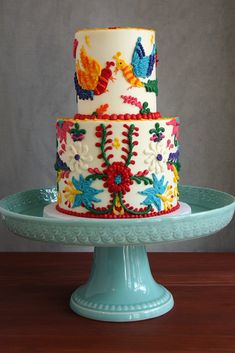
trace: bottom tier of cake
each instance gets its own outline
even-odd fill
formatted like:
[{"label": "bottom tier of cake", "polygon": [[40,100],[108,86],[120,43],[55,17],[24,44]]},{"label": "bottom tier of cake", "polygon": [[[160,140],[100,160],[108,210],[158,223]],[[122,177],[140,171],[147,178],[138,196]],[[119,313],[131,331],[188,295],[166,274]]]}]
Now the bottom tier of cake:
[{"label": "bottom tier of cake", "polygon": [[179,161],[179,144],[178,140],[179,126],[179,117],[154,118],[154,113],[151,117],[139,119],[138,116],[132,116],[127,120],[107,118],[98,118],[82,116],[75,116],[78,118],[59,118],[56,125],[57,135],[57,156],[55,167],[57,174],[57,187],[58,193],[57,210],[64,213],[81,217],[115,218],[146,217],[160,215],[174,211],[179,207],[178,199]]}]

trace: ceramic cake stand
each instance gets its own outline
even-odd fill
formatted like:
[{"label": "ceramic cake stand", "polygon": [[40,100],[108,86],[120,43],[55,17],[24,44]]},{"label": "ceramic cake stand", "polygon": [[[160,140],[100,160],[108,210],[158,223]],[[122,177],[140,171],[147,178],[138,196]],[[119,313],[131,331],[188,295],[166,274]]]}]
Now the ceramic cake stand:
[{"label": "ceramic cake stand", "polygon": [[87,283],[76,290],[71,297],[70,306],[75,313],[93,319],[107,321],[134,321],[157,317],[169,311],[174,306],[173,297],[169,291],[153,279],[149,266],[145,245],[160,242],[183,240],[209,235],[218,231],[227,225],[232,218],[235,206],[234,197],[228,194],[211,189],[196,187],[180,186],[181,201],[191,205],[192,214],[182,215],[173,215],[169,217],[160,217],[136,219],[92,219],[80,218],[72,219],[49,218],[43,217],[43,208],[52,202],[56,202],[56,192],[55,188],[32,190],[9,196],[0,201],[0,210],[3,221],[10,231],[21,236],[36,240],[76,245],[95,246],[94,256],[91,274]]}]

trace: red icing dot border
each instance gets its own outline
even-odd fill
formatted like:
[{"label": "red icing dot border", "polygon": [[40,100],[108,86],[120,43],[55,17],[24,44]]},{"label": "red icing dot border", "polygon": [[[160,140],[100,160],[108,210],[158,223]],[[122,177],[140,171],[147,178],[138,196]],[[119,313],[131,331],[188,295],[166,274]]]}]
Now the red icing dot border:
[{"label": "red icing dot border", "polygon": [[160,216],[166,214],[171,213],[179,209],[180,205],[178,202],[177,205],[165,211],[161,211],[157,212],[156,211],[148,213],[148,214],[141,215],[137,215],[126,213],[122,215],[107,214],[101,215],[94,214],[90,212],[82,213],[70,210],[66,210],[62,208],[58,205],[56,206],[56,210],[60,212],[68,215],[86,218],[96,218],[109,219],[138,218],[144,218],[149,217]]},{"label": "red icing dot border", "polygon": [[95,115],[75,114],[74,119],[81,120],[95,120],[99,119],[106,120],[125,120],[123,121],[132,120],[145,120],[158,119],[162,118],[161,113],[159,112],[154,112],[156,113],[140,114],[111,114]]}]

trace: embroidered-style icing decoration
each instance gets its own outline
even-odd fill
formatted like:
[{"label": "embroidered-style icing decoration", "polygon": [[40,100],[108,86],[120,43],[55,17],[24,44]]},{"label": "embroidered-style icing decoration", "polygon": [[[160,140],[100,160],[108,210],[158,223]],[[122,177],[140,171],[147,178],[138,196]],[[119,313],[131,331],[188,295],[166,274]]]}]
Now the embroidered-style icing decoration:
[{"label": "embroidered-style icing decoration", "polygon": [[123,75],[127,81],[130,85],[129,89],[130,88],[135,87],[145,87],[146,91],[149,92],[154,92],[157,96],[158,94],[158,83],[157,79],[155,80],[148,80],[147,83],[141,81],[135,74],[133,70],[133,66],[131,64],[127,64],[125,60],[121,58],[122,54],[121,52],[117,52],[113,57],[114,58],[116,62],[116,66],[115,70],[116,74],[120,69],[122,71]]},{"label": "embroidered-style icing decoration", "polygon": [[162,143],[157,143],[151,142],[149,145],[149,150],[145,150],[144,153],[147,157],[144,161],[145,164],[147,164],[150,171],[155,171],[157,174],[162,173],[166,170],[167,166],[168,157],[168,153]]},{"label": "embroidered-style icing decoration", "polygon": [[107,92],[107,87],[110,80],[114,82],[114,76],[113,78],[111,67],[115,65],[114,62],[106,62],[106,66],[103,69],[98,61],[92,57],[88,55],[83,45],[80,51],[80,58],[76,62],[76,71],[74,79],[76,92],[79,99],[85,100],[88,99],[93,100],[94,95],[100,95],[103,93]]},{"label": "embroidered-style icing decoration", "polygon": [[138,143],[136,139],[139,136],[137,127],[133,123],[129,126],[125,124],[123,125],[124,129],[123,134],[124,138],[121,142],[126,146],[121,149],[124,153],[121,157],[124,162],[110,162],[114,155],[110,152],[108,155],[107,152],[112,150],[112,145],[114,141],[109,137],[113,134],[111,130],[112,126],[111,124],[106,125],[100,124],[96,129],[96,135],[100,140],[100,142],[96,143],[96,147],[100,147],[101,153],[97,156],[103,160],[102,166],[103,170],[88,168],[90,175],[86,176],[85,180],[97,180],[95,179],[103,180],[105,189],[106,187],[111,195],[110,205],[99,209],[92,206],[87,209],[93,214],[101,214],[99,215],[112,214],[120,216],[125,214],[142,215],[149,213],[152,209],[151,205],[141,209],[134,208],[125,203],[124,196],[130,189],[131,185],[135,182],[139,184],[142,182],[146,185],[152,183],[151,179],[147,177],[148,171],[146,170],[133,174],[130,167],[135,163],[133,157],[137,156],[137,152],[133,150]]},{"label": "embroidered-style icing decoration", "polygon": [[59,153],[57,153],[56,160],[54,167],[57,172],[62,171],[68,171],[69,173],[70,169],[66,163],[62,161],[62,159],[60,157]]},{"label": "embroidered-style icing decoration", "polygon": [[154,80],[148,80],[146,84],[145,82],[145,88],[147,92],[154,92],[158,97],[158,80],[156,79]]},{"label": "embroidered-style icing decoration", "polygon": [[[176,168],[177,172],[179,171],[181,166],[179,160],[179,149],[177,149],[177,151],[173,153],[173,152],[170,153],[168,159],[167,163],[171,166],[174,166]],[[169,169],[173,170],[172,168]]]},{"label": "embroidered-style icing decoration", "polygon": [[164,177],[163,175],[159,181],[157,177],[155,174],[152,174],[153,182],[153,186],[143,191],[137,192],[140,194],[146,196],[145,200],[140,203],[148,206],[154,204],[156,208],[160,211],[162,209],[161,204],[163,201],[164,203],[164,198],[163,194],[165,193],[168,183],[167,181],[165,185],[164,184]]},{"label": "embroidered-style icing decoration", "polygon": [[170,208],[172,207],[172,202],[174,195],[175,191],[172,187],[171,185],[167,185],[167,187],[165,193],[165,194],[160,196],[161,200],[163,203],[164,211],[166,211]]},{"label": "embroidered-style icing decoration", "polygon": [[134,151],[134,146],[138,145],[138,141],[137,140],[133,140],[133,136],[136,137],[140,136],[139,135],[138,132],[139,128],[135,127],[134,123],[129,126],[126,124],[123,125],[123,126],[126,130],[123,131],[122,134],[124,136],[124,140],[123,138],[122,143],[127,145],[127,147],[122,147],[122,151],[126,154],[124,154],[120,157],[125,161],[125,165],[127,166],[130,164],[135,164],[135,162],[132,158],[133,156],[137,156],[137,152]]},{"label": "embroidered-style icing decoration", "polygon": [[170,139],[168,139],[167,142],[167,147],[169,150],[173,148],[174,148],[174,144],[172,144]]},{"label": "embroidered-style icing decoration", "polygon": [[118,195],[121,203],[120,194],[124,195],[125,193],[130,191],[130,186],[133,182],[130,177],[132,176],[132,174],[130,168],[126,166],[123,162],[113,162],[111,165],[107,166],[107,167],[104,171],[105,176],[104,179],[104,187],[108,188],[109,192],[112,193],[117,194],[117,197]]},{"label": "embroidered-style icing decoration", "polygon": [[94,91],[94,95],[100,95],[103,93],[108,92],[107,85],[108,87],[109,80],[111,80],[113,82],[115,79],[112,74],[111,67],[115,65],[114,62],[110,61],[112,62],[106,62],[106,67],[102,69],[101,74],[99,77],[97,85]]},{"label": "embroidered-style icing decoration", "polygon": [[[108,214],[109,213],[102,214],[102,218],[108,219],[115,218],[144,218],[162,215],[165,214],[176,211],[178,208],[179,210],[180,205],[178,202],[176,205],[170,208],[165,211],[164,210],[158,211],[150,211],[149,213],[139,214],[130,214],[126,213],[122,214],[119,213],[117,214],[113,212]],[[70,209],[64,209],[57,205],[56,208],[59,211],[63,213],[71,216],[75,216],[89,218],[100,218],[100,214],[93,211],[93,212],[87,211],[89,212],[84,213],[75,211]],[[96,209],[102,210],[102,208],[98,208]]]},{"label": "embroidered-style icing decoration", "polygon": [[84,129],[80,129],[80,127],[78,123],[75,123],[73,127],[73,128],[69,129],[71,130],[69,131],[74,142],[75,141],[82,141],[84,139],[86,132],[86,130]]},{"label": "embroidered-style icing decoration", "polygon": [[177,118],[175,119],[173,119],[166,123],[167,125],[171,125],[172,127],[172,132],[171,136],[174,136],[174,142],[175,146],[178,146],[179,130],[180,122],[179,124],[179,119]]},{"label": "embroidered-style icing decoration", "polygon": [[76,58],[76,54],[77,48],[79,43],[77,39],[75,38],[73,42],[73,58]]},{"label": "embroidered-style icing decoration", "polygon": [[90,38],[87,34],[85,37],[85,41],[88,47],[90,47]]},{"label": "embroidered-style icing decoration", "polygon": [[57,136],[60,142],[60,143],[65,142],[66,144],[67,140],[67,133],[69,132],[71,127],[73,126],[73,122],[70,121],[58,120],[56,124],[56,130]]},{"label": "embroidered-style icing decoration", "polygon": [[124,215],[125,211],[120,201],[120,199],[118,195],[115,200],[115,203],[112,210],[114,215],[120,216]]},{"label": "embroidered-style icing decoration", "polygon": [[148,106],[148,102],[144,102],[142,108],[140,109],[140,113],[143,114],[149,114],[150,112],[150,108]]},{"label": "embroidered-style icing decoration", "polygon": [[125,103],[136,106],[137,107],[141,110],[143,107],[142,103],[140,101],[139,102],[137,98],[129,95],[130,96],[121,95],[122,100],[123,98],[123,103]]},{"label": "embroidered-style icing decoration", "polygon": [[150,113],[150,109],[148,107],[148,102],[144,102],[143,104],[139,101],[138,100],[136,97],[130,96],[121,95],[122,100],[123,98],[123,103],[127,103],[128,104],[133,105],[139,108],[140,110],[139,109],[140,114],[148,114]]},{"label": "embroidered-style icing decoration", "polygon": [[103,190],[99,190],[92,187],[91,186],[91,185],[93,181],[91,180],[86,180],[81,174],[78,181],[74,176],[71,181],[70,179],[69,181],[65,181],[66,186],[67,185],[63,191],[66,201],[67,206],[73,208],[78,207],[82,205],[86,208],[88,208],[92,207],[93,202],[100,202],[101,200],[96,197],[96,195],[102,192],[103,192]]},{"label": "embroidered-style icing decoration", "polygon": [[145,51],[141,42],[141,37],[138,37],[132,58],[132,62],[131,63],[133,67],[133,71],[136,77],[146,78],[150,76],[151,76],[153,69],[155,61],[156,50],[156,46],[154,43],[153,45],[151,54],[147,56],[145,53]]},{"label": "embroidered-style icing decoration", "polygon": [[62,156],[61,157],[62,161],[70,168],[70,170],[78,173],[82,171],[83,170],[87,170],[88,168],[88,163],[90,163],[93,159],[93,158],[88,152],[88,146],[83,144],[81,141],[73,141],[70,137],[70,141],[67,143],[66,150]]},{"label": "embroidered-style icing decoration", "polygon": [[151,134],[153,134],[153,136],[149,139],[154,142],[160,142],[164,137],[165,139],[165,135],[163,134],[165,130],[165,128],[159,126],[161,125],[157,122],[154,129],[150,129],[149,132]]},{"label": "embroidered-style icing decoration", "polygon": [[95,59],[87,54],[87,53],[84,46],[83,45],[80,51],[80,61],[79,58],[76,62],[76,68],[77,78],[80,85],[82,89],[89,90],[93,90],[96,88],[101,70],[101,66],[99,62]]},{"label": "embroidered-style icing decoration", "polygon": [[121,52],[117,52],[113,57],[116,61],[116,67],[115,72],[117,73],[120,69],[128,83],[130,83],[131,87],[144,87],[144,83],[137,77],[134,74],[132,65],[129,64],[125,62],[125,60],[121,58],[122,54]]},{"label": "embroidered-style icing decoration", "polygon": [[69,168],[68,170],[58,170],[57,173],[57,180],[56,178],[57,185],[59,183],[61,179],[65,179],[69,177],[70,172]]},{"label": "embroidered-style icing decoration", "polygon": [[[110,121],[115,120],[120,120],[127,121],[134,120],[132,121],[139,120],[154,120],[162,118],[163,119],[160,112],[155,112],[157,113],[135,114],[106,114],[102,115],[102,120]],[[74,117],[75,120],[94,120],[96,114],[93,113],[92,115],[79,114],[75,114]]]},{"label": "embroidered-style icing decoration", "polygon": [[[89,155],[88,147],[81,142],[81,138],[85,136],[86,132],[77,121],[70,129],[70,135],[68,134],[64,153],[60,156],[58,152],[58,181],[62,178],[65,185],[63,193],[67,207],[72,209],[78,207],[83,207],[87,210],[89,215],[109,217],[134,217],[152,215],[172,211],[172,195],[179,192],[176,189],[165,184],[163,179],[158,180],[156,174],[162,172],[166,166],[174,172],[174,178],[176,178],[175,169],[177,173],[174,163],[178,157],[177,153],[169,155],[163,148],[162,143],[157,143],[151,140],[149,150],[144,152],[147,156],[145,163],[149,164],[148,168],[137,172],[132,172],[132,167],[135,163],[135,157],[139,156],[136,147],[138,144],[139,130],[134,123],[128,124],[123,123],[122,138],[121,142],[118,136],[113,138],[113,133],[112,124],[108,123],[101,123],[97,126],[95,135],[98,140],[94,145],[98,148],[100,152],[97,157],[102,160],[101,168],[89,168],[88,164],[92,161],[93,157]],[[125,195],[130,191],[133,184],[139,184],[150,185],[147,189],[138,193],[146,198],[140,204],[145,206],[136,208],[125,202]],[[102,182],[104,187],[110,192],[110,199],[107,205],[102,207],[97,207],[95,204],[101,200],[96,198],[96,194],[104,192],[104,190],[92,188],[92,183],[96,180]],[[72,181],[67,178],[71,170],[80,174],[82,170],[86,170],[89,174],[85,176],[79,175],[79,179],[72,178]],[[122,149],[121,161],[114,161],[113,149]],[[160,125],[155,125],[155,129],[150,130],[150,134],[156,134],[162,133]],[[149,170],[155,172],[149,178]],[[157,208],[158,212],[155,211],[153,207]]]},{"label": "embroidered-style icing decoration", "polygon": [[99,116],[103,115],[106,111],[107,113],[108,107],[109,109],[109,104],[102,104],[104,105],[100,105],[95,111],[95,112],[92,113],[92,115]]},{"label": "embroidered-style icing decoration", "polygon": [[91,90],[86,90],[84,89],[79,85],[76,72],[75,71],[74,80],[74,81],[76,93],[79,98],[79,99],[84,100],[93,100],[94,94],[95,93]]},{"label": "embroidered-style icing decoration", "polygon": [[101,167],[105,167],[106,165],[110,165],[109,159],[113,158],[113,154],[111,153],[107,154],[107,151],[112,151],[112,138],[109,137],[113,134],[113,133],[111,129],[113,125],[109,124],[106,126],[104,124],[100,124],[100,125],[96,127],[96,137],[101,138],[101,142],[97,142],[96,145],[96,147],[100,147],[101,153],[97,156],[100,160],[101,158],[105,161],[104,162]]},{"label": "embroidered-style icing decoration", "polygon": [[118,150],[119,149],[121,145],[120,140],[118,137],[115,137],[112,144],[113,147]]}]

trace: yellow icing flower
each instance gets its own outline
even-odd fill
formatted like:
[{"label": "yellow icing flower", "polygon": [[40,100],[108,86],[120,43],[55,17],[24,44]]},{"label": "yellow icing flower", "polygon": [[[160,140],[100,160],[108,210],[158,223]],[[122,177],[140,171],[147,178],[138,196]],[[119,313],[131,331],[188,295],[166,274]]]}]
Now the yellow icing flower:
[{"label": "yellow icing flower", "polygon": [[115,137],[113,142],[112,145],[114,148],[118,150],[119,149],[121,145],[120,141],[118,137]]},{"label": "yellow icing flower", "polygon": [[119,196],[117,196],[115,202],[115,204],[113,208],[113,214],[118,215],[122,215],[124,214],[124,210],[122,206],[121,205],[120,201]]},{"label": "yellow icing flower", "polygon": [[178,171],[177,170],[175,166],[174,165],[172,166],[173,168],[174,177],[173,180],[176,184],[178,182],[180,178],[179,177]]},{"label": "yellow icing flower", "polygon": [[82,194],[82,191],[76,189],[73,184],[71,180],[68,180],[67,182],[67,186],[65,188],[63,192],[64,192],[64,195],[69,204],[73,204],[74,202],[75,196],[79,194]]},{"label": "yellow icing flower", "polygon": [[172,196],[174,195],[174,191],[170,185],[168,185],[164,194],[156,194],[156,196],[160,198],[163,203],[164,209],[164,211],[166,211],[170,208],[172,207]]}]

